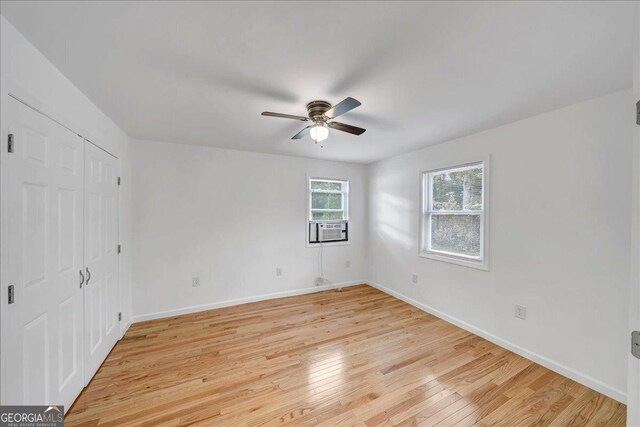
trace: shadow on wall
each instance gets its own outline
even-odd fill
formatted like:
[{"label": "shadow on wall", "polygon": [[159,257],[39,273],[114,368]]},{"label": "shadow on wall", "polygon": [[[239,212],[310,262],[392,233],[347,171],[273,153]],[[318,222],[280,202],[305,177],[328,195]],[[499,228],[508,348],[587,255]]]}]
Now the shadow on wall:
[{"label": "shadow on wall", "polygon": [[401,245],[406,249],[410,249],[413,244],[414,239],[411,233],[410,219],[413,218],[411,210],[411,204],[409,200],[389,193],[381,193],[374,210],[378,218],[376,221],[380,226],[380,230],[383,235],[383,242],[389,239]]},{"label": "shadow on wall", "polygon": [[[398,271],[406,261],[406,257],[407,251],[412,252],[415,247],[415,237],[412,232],[411,221],[414,217],[412,212],[410,200],[387,192],[381,192],[379,198],[373,202],[372,214],[377,217],[372,219],[372,223],[378,224],[376,229],[371,231],[375,238],[374,243],[379,246],[381,253],[385,254],[385,263],[389,268],[384,270],[391,271]],[[387,280],[395,280],[392,278],[387,278]]]}]

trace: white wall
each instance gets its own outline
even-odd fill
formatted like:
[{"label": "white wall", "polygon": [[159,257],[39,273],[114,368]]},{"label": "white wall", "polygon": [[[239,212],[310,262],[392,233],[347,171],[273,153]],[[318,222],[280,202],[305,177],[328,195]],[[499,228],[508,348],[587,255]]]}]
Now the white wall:
[{"label": "white wall", "polygon": [[[630,260],[632,157],[632,91],[623,91],[547,113],[484,132],[375,163],[369,169],[370,278],[373,282],[440,314],[619,400],[625,400],[628,346],[628,291]],[[483,271],[418,257],[419,213],[419,171],[448,163],[491,156],[490,221],[490,272]],[[514,303],[528,307],[528,317],[525,322],[514,317]],[[411,273],[419,274],[419,285],[411,284]]]},{"label": "white wall", "polygon": [[[234,303],[267,295],[273,296],[311,290],[318,271],[319,248],[305,248],[307,184],[307,175],[331,178],[345,178],[350,180],[350,245],[325,247],[323,251],[325,277],[335,283],[362,281],[366,275],[366,167],[361,165],[185,145],[140,141],[133,141],[134,250],[133,267],[134,292],[133,297],[134,314],[138,320]],[[191,279],[194,275],[200,277],[201,287],[192,287]],[[276,277],[276,267],[282,267],[283,275]],[[344,267],[347,260],[351,261],[351,268]]]},{"label": "white wall", "polygon": [[[126,250],[131,239],[131,215],[130,190],[127,186],[131,170],[129,150],[130,141],[127,135],[65,77],[28,41],[4,17],[0,16],[0,132],[4,148],[7,132],[5,114],[9,93],[18,97],[116,156],[120,159],[121,174],[125,184],[121,189],[120,200],[120,237],[125,249],[120,259],[120,289],[121,293],[120,308],[123,313],[122,330],[126,329],[131,319],[131,262]],[[0,151],[0,160],[3,165],[6,158],[6,149]],[[6,208],[3,203],[2,210],[3,216]]]}]

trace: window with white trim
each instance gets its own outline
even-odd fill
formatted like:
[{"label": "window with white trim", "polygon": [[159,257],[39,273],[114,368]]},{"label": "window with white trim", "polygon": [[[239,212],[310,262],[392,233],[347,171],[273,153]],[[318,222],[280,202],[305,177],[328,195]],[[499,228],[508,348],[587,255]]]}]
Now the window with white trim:
[{"label": "window with white trim", "polygon": [[424,172],[422,178],[422,190],[423,200],[421,226],[421,256],[450,261],[460,264],[486,268],[485,246],[485,166],[484,161],[470,164]]},{"label": "window with white trim", "polygon": [[308,215],[309,243],[338,242],[343,242],[348,241],[349,187],[349,182],[345,180],[318,178],[309,178],[308,189]]}]

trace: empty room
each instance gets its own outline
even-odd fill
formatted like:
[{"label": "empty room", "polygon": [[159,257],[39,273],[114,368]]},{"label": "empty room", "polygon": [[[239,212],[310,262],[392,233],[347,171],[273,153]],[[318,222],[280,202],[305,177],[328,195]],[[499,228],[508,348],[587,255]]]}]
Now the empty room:
[{"label": "empty room", "polygon": [[4,1],[0,1],[0,427],[89,426],[640,426],[640,1]]}]

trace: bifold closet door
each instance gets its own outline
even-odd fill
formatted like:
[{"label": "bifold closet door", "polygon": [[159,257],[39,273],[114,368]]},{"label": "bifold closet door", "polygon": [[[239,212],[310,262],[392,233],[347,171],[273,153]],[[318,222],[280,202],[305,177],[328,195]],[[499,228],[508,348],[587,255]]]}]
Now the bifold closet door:
[{"label": "bifold closet door", "polygon": [[84,386],[83,331],[83,290],[81,286],[83,263],[83,200],[84,140],[47,117],[11,98],[7,99],[7,125],[9,133],[13,135],[13,153],[7,153],[5,194],[7,207],[7,248],[7,287],[3,286],[3,293],[12,285],[14,297],[11,302],[5,294],[3,337],[3,399],[5,404],[63,404],[67,410]]},{"label": "bifold closet door", "polygon": [[117,195],[118,159],[87,141],[85,146],[84,247],[84,259],[86,280],[84,301],[85,331],[85,378],[88,383],[119,338],[117,296],[118,298],[118,199]]}]

